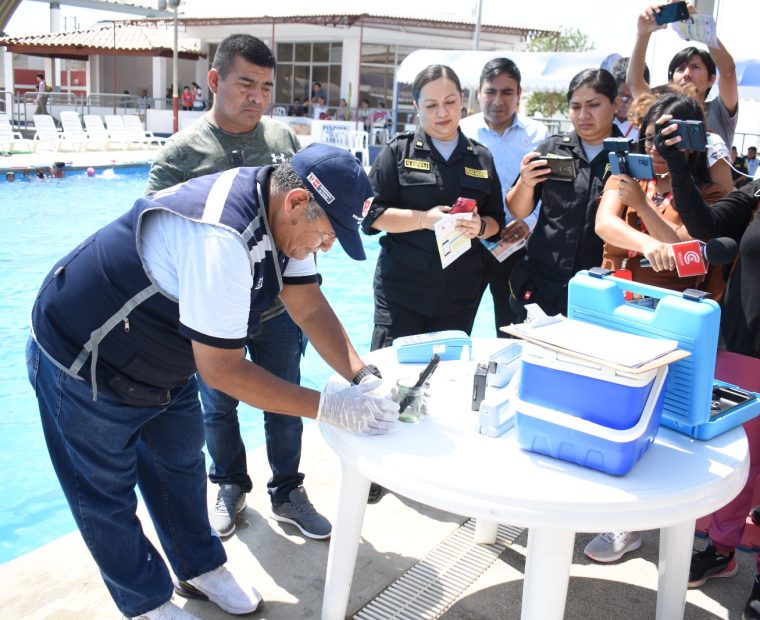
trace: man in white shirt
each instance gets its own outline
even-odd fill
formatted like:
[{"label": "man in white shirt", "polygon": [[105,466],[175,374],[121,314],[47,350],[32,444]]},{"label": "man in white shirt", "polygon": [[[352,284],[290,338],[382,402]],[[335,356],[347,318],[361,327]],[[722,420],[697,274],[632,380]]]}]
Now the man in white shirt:
[{"label": "man in white shirt", "polygon": [[[255,612],[262,597],[244,578],[227,570],[224,546],[208,520],[204,447],[205,433],[195,373],[209,386],[251,406],[281,414],[311,418],[355,432],[382,434],[394,428],[399,404],[369,392],[381,386],[379,369],[363,363],[321,290],[313,253],[328,250],[337,241],[353,260],[366,259],[358,229],[372,202],[373,190],[365,172],[352,154],[332,145],[312,144],[278,167],[237,167],[215,174],[196,177],[138,200],[128,212],[98,231],[52,267],[35,300],[27,359],[50,455],[75,520],[117,607],[126,618],[193,620],[197,617],[171,603],[173,590],[183,597],[207,599],[231,615]],[[247,338],[277,296],[324,360],[353,385],[324,394],[280,378],[245,357]],[[136,513],[138,485],[163,551],[163,556],[146,537]]]},{"label": "man in white shirt", "polygon": [[[477,96],[481,112],[464,118],[460,122],[460,128],[464,134],[486,146],[492,152],[494,161],[501,183],[503,197],[517,178],[521,159],[549,135],[545,125],[517,113],[522,92],[520,71],[514,62],[507,58],[494,58],[482,68]],[[509,306],[509,277],[513,264],[524,256],[524,250],[517,250],[500,263],[490,252],[486,251],[485,262],[486,266],[482,288],[490,287],[494,305],[495,323],[498,337],[506,337],[498,328],[513,322],[515,317]],[[505,201],[506,225],[501,232],[502,242],[512,244],[526,239],[534,227],[540,210],[536,209],[524,220],[513,219],[506,207]]]}]

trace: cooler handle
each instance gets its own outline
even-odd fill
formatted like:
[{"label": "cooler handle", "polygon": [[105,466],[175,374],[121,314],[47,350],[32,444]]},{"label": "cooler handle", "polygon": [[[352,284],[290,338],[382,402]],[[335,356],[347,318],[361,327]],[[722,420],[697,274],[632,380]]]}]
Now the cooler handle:
[{"label": "cooler handle", "polygon": [[673,291],[613,276],[612,271],[599,267],[594,267],[587,272],[589,276],[612,282],[622,291],[628,291],[649,297],[661,299],[669,296],[673,296],[694,301],[700,301],[710,294],[692,289],[688,289],[683,292]]}]

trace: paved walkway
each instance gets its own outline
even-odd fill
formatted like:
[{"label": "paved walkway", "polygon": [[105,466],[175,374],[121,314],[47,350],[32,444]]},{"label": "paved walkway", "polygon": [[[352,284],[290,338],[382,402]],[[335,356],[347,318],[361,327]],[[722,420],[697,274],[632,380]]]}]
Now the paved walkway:
[{"label": "paved walkway", "polygon": [[[263,596],[265,603],[251,618],[274,620],[319,619],[329,541],[306,540],[295,527],[268,518],[269,501],[265,491],[268,471],[264,447],[249,453],[249,466],[255,485],[237,533],[224,543],[232,564],[247,575]],[[95,620],[120,617],[78,533],[73,533],[0,567],[0,618]],[[432,509],[393,494],[386,494],[379,503],[367,508],[348,610],[351,616],[459,528],[465,518]],[[577,535],[566,613],[567,620],[607,620],[621,618],[654,619],[657,576],[657,532],[646,532],[642,548],[617,565],[601,566],[588,562],[581,551],[592,535]],[[527,534],[523,534],[477,579],[441,617],[447,620],[519,619]],[[688,592],[685,619],[739,619],[754,576],[754,556],[739,553],[740,573],[734,578],[711,581],[702,589]],[[337,502],[339,463],[322,439],[315,424],[306,425],[302,462],[308,493],[318,509],[332,518]],[[176,602],[202,619],[213,620],[229,617],[210,603],[175,598]],[[150,536],[154,536],[144,512],[140,517]],[[216,486],[209,493],[209,503],[215,495]]]}]

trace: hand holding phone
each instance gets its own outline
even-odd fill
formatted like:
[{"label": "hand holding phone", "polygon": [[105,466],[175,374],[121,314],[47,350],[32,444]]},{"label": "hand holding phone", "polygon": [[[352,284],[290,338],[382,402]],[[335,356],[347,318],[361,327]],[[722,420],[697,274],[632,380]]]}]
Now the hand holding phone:
[{"label": "hand holding phone", "polygon": [[572,182],[576,176],[576,171],[574,161],[572,156],[557,155],[549,153],[539,157],[547,162],[546,166],[550,171],[546,178],[561,181]]},{"label": "hand holding phone", "polygon": [[655,20],[658,25],[663,25],[669,23],[686,20],[690,18],[687,3],[684,1],[680,1],[659,6],[659,12],[655,12]]},{"label": "hand holding phone", "polygon": [[459,213],[472,212],[476,208],[477,204],[476,200],[470,198],[458,197],[452,208],[450,212],[452,214]]},{"label": "hand holding phone", "polygon": [[678,149],[683,150],[703,151],[706,150],[706,133],[703,121],[687,120],[678,120],[674,119],[665,124],[668,125],[676,125],[678,129],[668,137],[680,136],[682,140],[675,145]]}]

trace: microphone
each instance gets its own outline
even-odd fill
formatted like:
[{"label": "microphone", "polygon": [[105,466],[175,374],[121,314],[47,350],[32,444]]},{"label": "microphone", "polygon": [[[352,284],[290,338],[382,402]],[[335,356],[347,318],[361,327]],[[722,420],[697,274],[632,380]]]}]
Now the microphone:
[{"label": "microphone", "polygon": [[732,238],[726,237],[717,237],[709,240],[702,250],[703,256],[708,263],[715,265],[724,265],[729,264],[735,260],[738,255],[739,249],[737,244]]},{"label": "microphone", "polygon": [[[738,245],[732,238],[726,237],[711,238],[706,244],[699,243],[701,255],[701,258],[707,263],[714,265],[723,265],[730,264],[738,255]],[[639,266],[643,268],[651,268],[651,264],[647,259],[643,258],[639,261]],[[683,244],[674,244],[675,248]],[[688,244],[692,244],[696,242],[683,242]]]}]

